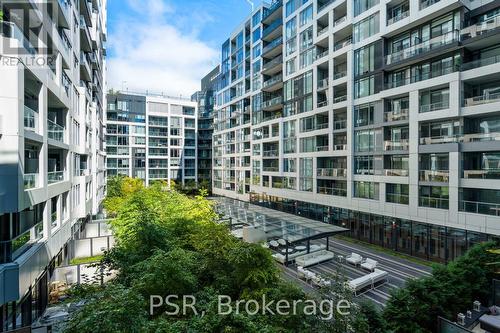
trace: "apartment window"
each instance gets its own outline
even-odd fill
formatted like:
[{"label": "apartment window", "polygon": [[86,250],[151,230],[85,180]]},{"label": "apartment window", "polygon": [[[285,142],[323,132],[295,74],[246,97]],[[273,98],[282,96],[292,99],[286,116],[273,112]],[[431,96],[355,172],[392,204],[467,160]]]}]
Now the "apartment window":
[{"label": "apartment window", "polygon": [[409,185],[407,184],[388,184],[390,183],[386,184],[386,202],[409,205]]},{"label": "apartment window", "polygon": [[258,58],[261,54],[262,49],[261,44],[262,43],[259,43],[253,47],[252,51],[252,55],[253,59]]},{"label": "apartment window", "polygon": [[296,172],[296,159],[294,158],[284,158],[283,161],[283,171],[292,173]]},{"label": "apartment window", "polygon": [[354,25],[353,30],[354,42],[357,43],[378,33],[380,28],[379,19],[379,12],[369,17]]},{"label": "apartment window", "polygon": [[447,109],[449,106],[449,88],[447,87],[443,89],[431,89],[420,92],[420,106],[419,110],[421,113],[426,112],[434,111],[443,109]]},{"label": "apartment window", "polygon": [[258,60],[252,64],[252,68],[254,75],[260,72],[261,68],[261,60]]},{"label": "apartment window", "polygon": [[375,174],[374,167],[374,157],[372,156],[358,156],[354,157],[354,172],[355,174],[368,175],[373,175]]},{"label": "apartment window", "polygon": [[296,36],[297,30],[297,21],[295,16],[294,18],[290,20],[286,23],[285,32],[285,36],[286,40],[288,40]]},{"label": "apartment window", "polygon": [[355,181],[354,184],[354,197],[366,199],[378,200],[379,198],[379,183],[371,182]]},{"label": "apartment window", "polygon": [[296,62],[297,58],[295,57],[286,62],[286,73],[287,75],[291,75],[291,74],[295,73],[296,69]]},{"label": "apartment window", "polygon": [[301,158],[300,161],[300,189],[301,191],[305,191],[312,192],[313,188],[313,158]]},{"label": "apartment window", "polygon": [[424,207],[436,208],[443,209],[449,209],[449,188],[446,186],[419,186],[419,206]]},{"label": "apartment window", "polygon": [[293,121],[288,121],[283,123],[283,138],[288,138],[295,137],[295,134],[296,120],[291,120]]},{"label": "apartment window", "polygon": [[306,138],[301,138],[300,141],[301,152],[312,152],[316,151],[316,137],[308,137]]},{"label": "apartment window", "polygon": [[354,107],[354,126],[356,127],[369,125],[374,123],[374,114],[375,104],[373,103],[369,103],[367,104],[359,105]]},{"label": "apartment window", "polygon": [[313,5],[310,5],[300,13],[300,25],[301,27],[306,25],[312,21],[313,13]]},{"label": "apartment window", "polygon": [[298,141],[294,138],[283,139],[283,146],[284,154],[288,154],[295,153],[296,151],[296,141]]},{"label": "apartment window", "polygon": [[309,48],[313,45],[313,28],[312,26],[308,28],[300,33],[299,43],[300,45],[300,49],[301,51],[305,50]]},{"label": "apartment window", "polygon": [[254,43],[260,40],[261,36],[261,30],[262,29],[258,28],[257,29],[253,31],[252,36],[252,42]]},{"label": "apartment window", "polygon": [[355,151],[358,152],[367,152],[374,151],[375,147],[375,131],[371,129],[369,130],[364,130],[356,131],[355,134]]},{"label": "apartment window", "polygon": [[297,37],[294,37],[292,38],[286,42],[286,55],[288,56],[294,53],[297,49]]},{"label": "apartment window", "polygon": [[359,80],[354,81],[354,98],[360,98],[364,97],[369,96],[375,93],[375,78],[374,76],[370,76]]},{"label": "apartment window", "polygon": [[261,12],[260,10],[254,14],[252,18],[252,27],[254,27],[260,24],[261,20]]},{"label": "apartment window", "polygon": [[373,7],[379,3],[379,0],[354,0],[354,16],[357,16],[369,9]]},{"label": "apartment window", "polygon": [[374,70],[375,50],[375,44],[371,44],[355,51],[354,56],[355,72],[355,76],[361,75],[370,72]]},{"label": "apartment window", "polygon": [[301,69],[311,65],[313,63],[314,59],[315,52],[314,48],[311,48],[301,53],[300,55],[299,62],[300,60],[299,67]]}]

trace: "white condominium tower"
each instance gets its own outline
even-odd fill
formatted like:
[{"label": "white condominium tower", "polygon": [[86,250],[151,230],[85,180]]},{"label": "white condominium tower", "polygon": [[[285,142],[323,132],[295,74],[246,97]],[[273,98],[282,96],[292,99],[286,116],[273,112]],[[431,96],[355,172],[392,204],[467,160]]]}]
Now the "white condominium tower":
[{"label": "white condominium tower", "polygon": [[121,175],[143,179],[147,185],[156,180],[172,180],[178,184],[195,186],[197,179],[197,163],[198,103],[188,99],[159,95],[122,92],[108,94],[106,150],[108,176]]},{"label": "white condominium tower", "polygon": [[221,69],[216,95],[213,149],[213,193],[239,199],[346,227],[351,237],[426,259],[445,262],[460,255],[473,244],[500,235],[500,1],[436,0],[287,0],[260,6],[236,29],[222,46]]},{"label": "white condominium tower", "polygon": [[103,110],[105,103],[105,82],[106,0],[1,0],[0,5],[0,234],[0,332],[28,326],[42,314],[48,303],[48,287],[55,267],[67,261],[69,242],[80,227],[98,213],[105,194],[105,163]]}]

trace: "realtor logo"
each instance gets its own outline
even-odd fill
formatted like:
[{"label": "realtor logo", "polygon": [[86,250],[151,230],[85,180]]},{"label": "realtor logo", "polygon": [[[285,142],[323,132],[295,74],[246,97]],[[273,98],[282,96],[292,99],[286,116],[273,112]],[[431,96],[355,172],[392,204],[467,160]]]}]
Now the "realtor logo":
[{"label": "realtor logo", "polygon": [[[69,43],[63,28],[69,28],[69,24],[66,17],[60,17],[60,15],[66,15],[69,11],[69,5],[68,0],[0,0],[0,34],[2,37],[2,55],[15,57],[24,56],[30,56],[34,57],[43,56],[55,57],[53,43]],[[52,29],[52,22],[61,29]]]}]

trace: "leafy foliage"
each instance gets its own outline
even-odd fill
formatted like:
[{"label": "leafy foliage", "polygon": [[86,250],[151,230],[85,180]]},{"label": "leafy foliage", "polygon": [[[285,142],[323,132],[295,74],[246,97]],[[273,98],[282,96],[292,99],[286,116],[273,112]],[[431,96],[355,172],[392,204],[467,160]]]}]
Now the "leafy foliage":
[{"label": "leafy foliage", "polygon": [[[288,301],[313,299],[296,286],[283,281],[269,250],[263,248],[259,245],[241,242],[230,234],[226,226],[216,223],[217,216],[210,201],[205,199],[207,191],[200,191],[197,196],[189,197],[176,191],[174,183],[156,182],[148,187],[143,186],[143,182],[123,177],[113,177],[108,182],[108,196],[105,203],[106,210],[115,217],[111,223],[116,241],[115,247],[106,254],[100,263],[119,271],[117,278],[103,287],[77,288],[73,291],[73,300],[84,299],[87,304],[72,316],[67,328],[68,332],[261,332],[317,332],[328,331],[346,333],[346,328],[359,333],[368,332],[366,321],[357,310],[351,315],[344,318],[337,317],[326,323],[317,316],[309,316],[300,311],[296,314],[283,315],[236,313],[218,315],[218,295],[229,295],[234,309],[238,301],[259,300],[264,296],[275,303],[280,300]],[[195,295],[198,314],[190,312],[182,315],[171,316],[165,315],[166,305],[158,309],[151,317],[148,313],[150,295]],[[351,293],[341,288],[334,291],[339,296],[350,297]]]},{"label": "leafy foliage", "polygon": [[[409,281],[405,288],[394,292],[384,312],[384,317],[390,329],[396,332],[406,333],[421,332],[436,332],[437,317],[441,316],[450,319],[454,319],[457,313],[462,312],[471,307],[474,300],[478,299],[487,305],[491,282],[499,265],[487,265],[489,263],[498,261],[499,256],[490,250],[496,245],[492,243],[485,243],[473,247],[468,253],[445,266],[435,266],[431,277]],[[412,318],[411,322],[408,318]]]}]

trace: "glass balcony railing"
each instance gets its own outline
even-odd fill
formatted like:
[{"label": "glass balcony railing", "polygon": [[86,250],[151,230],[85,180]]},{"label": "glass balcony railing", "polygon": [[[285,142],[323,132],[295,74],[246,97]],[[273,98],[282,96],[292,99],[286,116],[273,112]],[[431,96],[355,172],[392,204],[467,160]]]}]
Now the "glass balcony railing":
[{"label": "glass balcony railing", "polygon": [[409,203],[409,195],[402,194],[388,193],[386,195],[386,202],[400,204],[408,205]]},{"label": "glass balcony railing", "polygon": [[333,101],[333,103],[338,103],[343,102],[347,100],[347,95],[342,95],[344,96],[339,96],[334,98]]},{"label": "glass balcony railing", "polygon": [[333,150],[336,151],[340,151],[347,150],[347,144],[334,144],[333,146]]},{"label": "glass balcony railing", "polygon": [[38,187],[38,174],[36,173],[33,173],[29,174],[24,174],[23,178],[24,180],[24,189],[27,190],[32,189]]},{"label": "glass balcony railing", "polygon": [[25,48],[28,53],[32,55],[35,55],[37,51],[36,50],[16,24],[0,20],[0,34],[6,38],[15,39],[18,41],[21,46]]},{"label": "glass balcony railing", "polygon": [[35,131],[37,130],[38,114],[37,112],[26,106],[24,106],[24,128],[30,130]]},{"label": "glass balcony railing", "polygon": [[500,92],[498,93],[492,93],[484,94],[480,96],[470,97],[472,98],[466,98],[464,101],[465,106],[472,106],[490,103],[496,102],[500,102]]},{"label": "glass balcony railing", "polygon": [[347,195],[347,189],[342,188],[326,187],[318,187],[317,193],[322,194],[329,195],[346,197]]},{"label": "glass balcony railing", "polygon": [[385,85],[385,89],[390,89],[403,86],[414,83],[449,74],[458,71],[460,68],[460,66],[454,65],[452,66],[444,67],[438,70],[433,71],[419,74],[419,75],[408,77],[387,82]]},{"label": "glass balcony railing", "polygon": [[274,76],[271,78],[265,81],[264,82],[262,87],[265,88],[267,88],[272,86],[283,81],[282,73],[278,75]]},{"label": "glass balcony railing", "polygon": [[279,151],[275,149],[271,150],[267,150],[263,151],[262,156],[265,157],[275,157],[279,156]]},{"label": "glass balcony railing", "polygon": [[443,209],[449,209],[449,199],[445,198],[438,198],[434,197],[420,196],[419,199],[419,206],[424,207],[434,208]]},{"label": "glass balcony railing", "polygon": [[466,143],[473,142],[494,141],[500,141],[500,132],[493,132],[491,133],[483,133],[467,134],[463,135],[462,140],[462,142]]},{"label": "glass balcony railing", "polygon": [[384,150],[388,151],[397,150],[408,150],[409,146],[409,144],[408,140],[392,141],[388,140],[384,142]]},{"label": "glass balcony railing", "polygon": [[420,10],[422,10],[434,4],[439,2],[441,0],[425,0],[420,2]]},{"label": "glass balcony railing", "polygon": [[352,38],[350,37],[347,38],[339,42],[334,45],[334,51],[337,51],[351,44],[352,44]]},{"label": "glass balcony railing", "polygon": [[475,60],[473,61],[467,62],[462,64],[461,69],[463,71],[490,65],[497,63],[500,63],[500,55],[496,55],[496,56],[489,57]]},{"label": "glass balcony railing", "polygon": [[327,26],[323,28],[321,28],[318,26],[317,36],[319,36],[327,32],[329,28],[328,26]]},{"label": "glass balcony railing", "polygon": [[64,127],[56,123],[49,119],[47,120],[48,130],[48,137],[51,139],[62,142],[64,141]]},{"label": "glass balcony railing", "polygon": [[263,169],[264,172],[278,172],[279,170],[279,168],[274,166],[264,166]]},{"label": "glass balcony railing", "polygon": [[459,203],[459,210],[464,212],[489,215],[500,216],[500,204],[495,203],[491,203],[471,201],[467,201],[461,200]]},{"label": "glass balcony railing", "polygon": [[409,173],[409,170],[405,169],[385,169],[384,174],[385,172],[385,176],[389,176],[404,177],[408,177]]},{"label": "glass balcony railing", "polygon": [[463,136],[458,134],[456,135],[440,136],[430,137],[426,137],[420,138],[420,144],[422,145],[437,144],[456,143],[461,141],[462,137]]},{"label": "glass balcony railing", "polygon": [[329,146],[328,145],[324,145],[322,146],[316,146],[316,151],[327,151],[329,150]]},{"label": "glass balcony railing", "polygon": [[409,109],[401,109],[397,110],[384,112],[384,119],[386,122],[399,121],[403,120],[407,120],[409,116]]},{"label": "glass balcony railing", "polygon": [[329,81],[328,78],[324,78],[326,79],[323,79],[318,82],[318,85],[317,89],[319,90],[323,90],[328,88]]},{"label": "glass balcony railing", "polygon": [[262,109],[272,107],[277,105],[282,104],[283,98],[282,96],[277,96],[279,97],[275,97],[269,100],[265,101],[262,104]]},{"label": "glass balcony railing", "polygon": [[460,35],[459,30],[455,30],[444,34],[440,36],[435,37],[426,41],[406,48],[400,51],[394,52],[386,56],[385,59],[386,64],[389,65],[397,62],[402,61],[417,55],[427,52],[431,50],[454,42],[459,41]]},{"label": "glass balcony railing", "polygon": [[262,31],[262,38],[266,37],[268,35],[272,32],[279,27],[283,25],[283,21],[280,17],[279,19],[277,19],[273,22],[267,27]]},{"label": "glass balcony railing", "polygon": [[489,31],[493,30],[499,27],[500,27],[500,16],[496,16],[486,21],[475,24],[465,28],[461,30],[461,36],[462,40],[463,40],[476,37],[484,34]]},{"label": "glass balcony railing", "polygon": [[347,177],[347,170],[344,168],[318,168],[317,171],[317,176],[320,177],[340,177],[344,178]]},{"label": "glass balcony railing", "polygon": [[463,173],[463,178],[468,179],[500,179],[500,169],[485,169],[483,170],[464,170]]},{"label": "glass balcony railing", "polygon": [[445,183],[449,182],[449,170],[420,170],[419,175],[419,179],[420,181],[431,182],[445,182]]},{"label": "glass balcony railing", "polygon": [[347,120],[343,119],[344,120],[338,120],[334,121],[334,130],[339,130],[346,129],[347,127]]},{"label": "glass balcony railing", "polygon": [[318,1],[317,10],[318,14],[320,12],[329,5],[335,1],[333,0],[328,0],[324,1],[321,1],[323,2]]},{"label": "glass balcony railing", "polygon": [[336,80],[346,76],[347,75],[347,71],[345,70],[338,70],[337,72],[336,70],[333,76],[333,79]]},{"label": "glass balcony railing", "polygon": [[387,25],[390,25],[399,21],[409,16],[409,11],[405,11],[398,14],[389,19],[388,18]]},{"label": "glass balcony railing", "polygon": [[262,54],[264,54],[272,50],[276,47],[282,44],[283,42],[283,37],[281,36],[275,39],[262,49]]},{"label": "glass balcony railing", "polygon": [[347,20],[347,15],[344,15],[344,16],[336,20],[335,20],[333,25],[336,26],[341,24]]},{"label": "glass balcony railing", "polygon": [[436,103],[420,105],[419,112],[422,113],[430,112],[435,111],[441,110],[449,108],[449,102],[447,101],[443,101],[439,102],[436,102]]},{"label": "glass balcony railing", "polygon": [[64,179],[64,171],[55,171],[53,172],[49,172],[47,175],[47,179],[49,184],[51,184],[63,181]]},{"label": "glass balcony railing", "polygon": [[262,20],[264,20],[272,14],[281,7],[282,7],[283,1],[281,0],[275,0],[271,5],[264,13],[262,16]]},{"label": "glass balcony railing", "polygon": [[283,59],[282,55],[280,55],[274,58],[270,61],[264,64],[263,63],[262,71],[264,72],[273,68],[276,66],[280,65],[283,63]]}]

